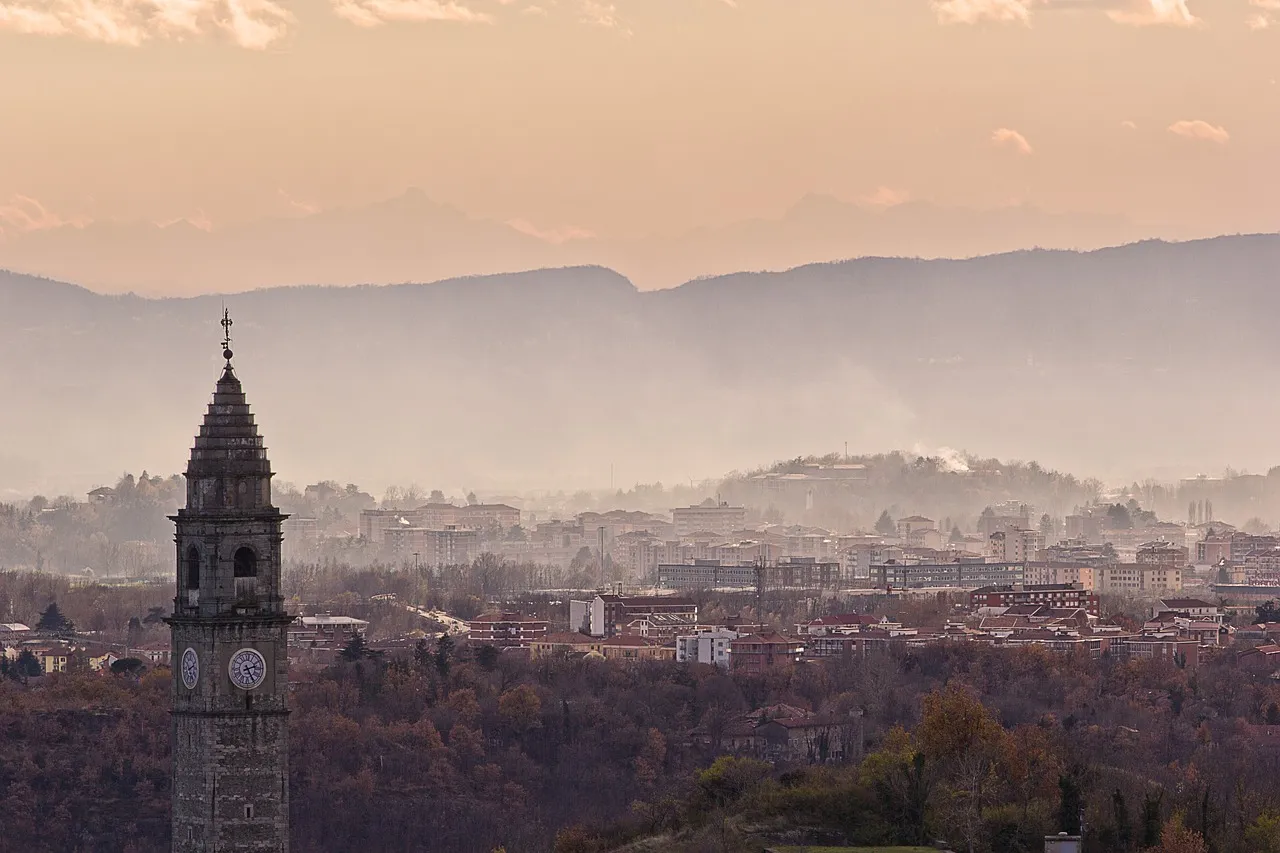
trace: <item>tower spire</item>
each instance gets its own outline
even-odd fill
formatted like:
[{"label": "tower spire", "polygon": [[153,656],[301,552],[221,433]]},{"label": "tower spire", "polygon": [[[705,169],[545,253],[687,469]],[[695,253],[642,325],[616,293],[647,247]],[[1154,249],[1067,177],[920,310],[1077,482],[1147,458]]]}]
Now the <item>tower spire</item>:
[{"label": "tower spire", "polygon": [[220,323],[224,329],[224,335],[222,343],[223,351],[223,357],[226,359],[228,367],[234,354],[230,348],[231,339],[231,329],[233,322],[229,316],[229,312],[224,303],[223,317]]}]

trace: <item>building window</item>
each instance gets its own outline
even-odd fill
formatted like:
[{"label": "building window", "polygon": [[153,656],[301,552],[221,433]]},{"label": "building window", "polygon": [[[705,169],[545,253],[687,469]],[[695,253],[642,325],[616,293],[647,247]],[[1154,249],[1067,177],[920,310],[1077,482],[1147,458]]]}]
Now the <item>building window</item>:
[{"label": "building window", "polygon": [[246,804],[244,807],[244,817],[247,819],[253,819],[254,815],[254,806],[251,804]]}]

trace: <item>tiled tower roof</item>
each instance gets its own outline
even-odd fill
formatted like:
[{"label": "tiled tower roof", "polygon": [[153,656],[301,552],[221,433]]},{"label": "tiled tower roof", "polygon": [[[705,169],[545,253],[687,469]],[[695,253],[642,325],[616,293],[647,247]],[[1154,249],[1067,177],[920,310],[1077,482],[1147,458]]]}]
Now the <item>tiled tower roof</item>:
[{"label": "tiled tower roof", "polygon": [[270,509],[270,479],[272,474],[263,439],[260,435],[240,382],[228,360],[195,440],[186,473],[188,486],[187,509],[209,511]]}]

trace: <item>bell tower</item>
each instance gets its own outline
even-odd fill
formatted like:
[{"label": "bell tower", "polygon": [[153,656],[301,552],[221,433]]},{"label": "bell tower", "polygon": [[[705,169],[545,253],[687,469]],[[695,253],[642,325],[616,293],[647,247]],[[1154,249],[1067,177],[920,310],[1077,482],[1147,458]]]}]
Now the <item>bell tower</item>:
[{"label": "bell tower", "polygon": [[264,444],[231,361],[229,317],[224,309],[223,371],[194,443],[186,473],[187,505],[171,518],[176,524],[176,594],[171,625],[173,673],[172,750],[173,762],[172,853],[287,853],[289,848],[287,627],[293,618],[285,611],[281,590],[282,515],[271,503],[271,471]]}]

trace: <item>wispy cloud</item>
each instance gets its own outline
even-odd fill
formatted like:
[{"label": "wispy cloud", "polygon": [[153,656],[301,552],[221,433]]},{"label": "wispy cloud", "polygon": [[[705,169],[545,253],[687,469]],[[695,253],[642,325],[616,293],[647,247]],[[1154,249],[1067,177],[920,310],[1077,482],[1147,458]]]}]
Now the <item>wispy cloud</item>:
[{"label": "wispy cloud", "polygon": [[1249,17],[1246,22],[1247,26],[1253,30],[1262,30],[1271,28],[1276,22],[1276,13],[1280,12],[1280,0],[1251,0],[1251,5],[1260,11]]},{"label": "wispy cloud", "polygon": [[974,24],[985,21],[1030,24],[1034,11],[1083,11],[1104,12],[1112,21],[1132,25],[1196,26],[1200,22],[1189,9],[1188,0],[930,0],[940,22],[946,24]]},{"label": "wispy cloud", "polygon": [[390,22],[418,22],[445,21],[469,23],[491,23],[494,17],[488,13],[476,11],[467,6],[448,0],[333,0],[333,9],[337,15],[358,26],[373,27]]},{"label": "wispy cloud", "polygon": [[1188,138],[1207,141],[1222,145],[1226,144],[1230,138],[1228,131],[1222,126],[1214,125],[1202,120],[1180,120],[1170,125],[1167,129],[1170,133]]},{"label": "wispy cloud", "polygon": [[1121,8],[1110,9],[1106,12],[1110,18],[1119,23],[1141,26],[1150,25],[1160,25],[1180,27],[1189,27],[1198,26],[1201,22],[1189,9],[1187,0],[1132,0],[1132,2],[1124,3]]},{"label": "wispy cloud", "polygon": [[518,232],[528,235],[552,244],[559,245],[571,241],[593,239],[596,235],[590,230],[571,225],[550,229],[541,229],[524,219],[517,218],[507,221],[507,225]]},{"label": "wispy cloud", "polygon": [[68,226],[83,227],[91,222],[87,216],[62,216],[48,209],[38,200],[29,196],[14,194],[4,201],[0,201],[0,236],[16,233],[22,233]]},{"label": "wispy cloud", "polygon": [[991,140],[993,145],[1004,148],[1009,148],[1022,155],[1029,155],[1033,153],[1033,148],[1022,134],[1016,130],[1008,128],[998,128],[992,133]]},{"label": "wispy cloud", "polygon": [[151,40],[181,40],[220,32],[242,48],[263,49],[286,35],[295,18],[287,9],[272,0],[0,0],[0,30],[46,36],[67,36],[116,45],[137,46]]},{"label": "wispy cloud", "polygon": [[982,21],[1029,23],[1032,6],[1037,4],[1037,0],[933,0],[933,7],[940,22],[947,24],[973,24]]},{"label": "wispy cloud", "polygon": [[1125,120],[1121,122],[1121,127],[1130,130],[1137,130],[1137,125],[1134,121],[1130,120]]},{"label": "wispy cloud", "polygon": [[894,207],[910,201],[912,197],[910,192],[885,186],[880,186],[873,192],[858,199],[859,203],[866,207],[887,208]]}]

